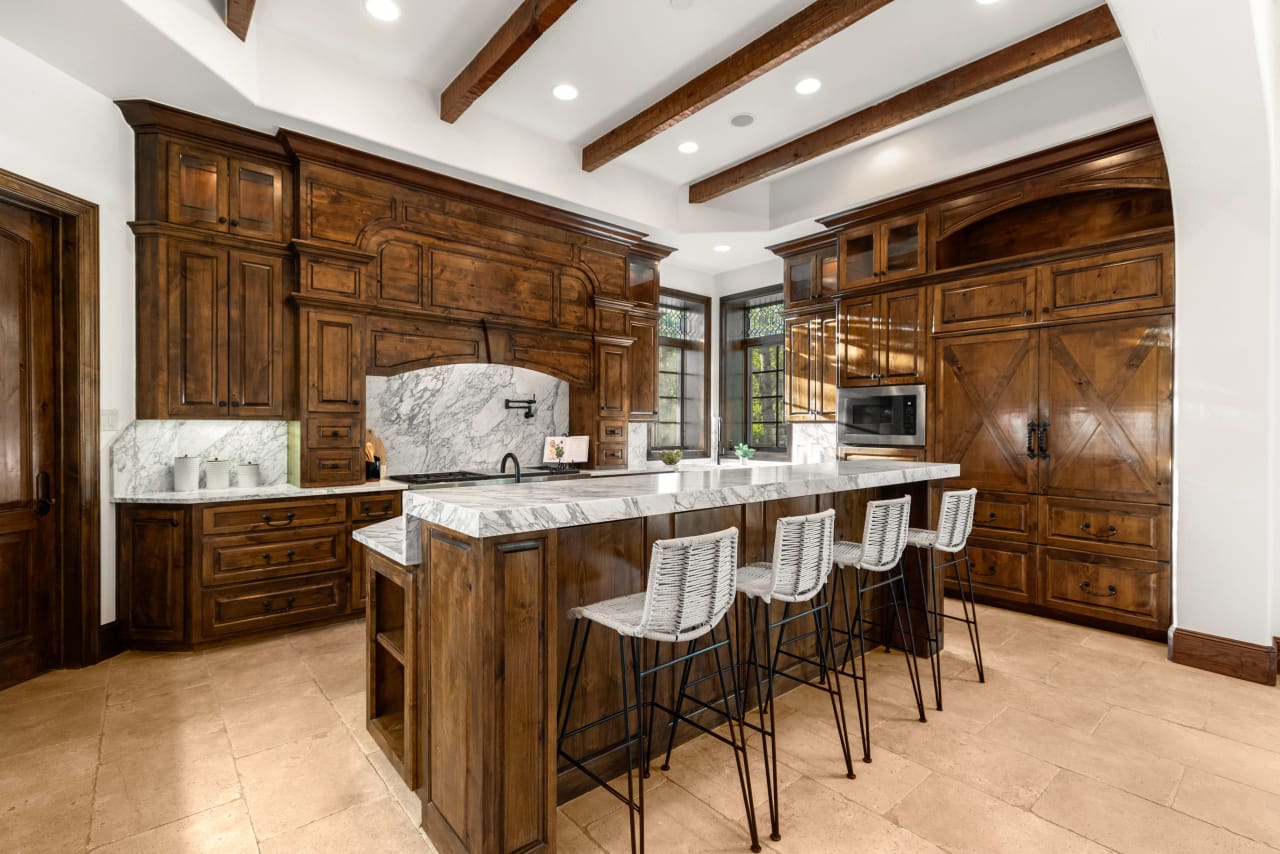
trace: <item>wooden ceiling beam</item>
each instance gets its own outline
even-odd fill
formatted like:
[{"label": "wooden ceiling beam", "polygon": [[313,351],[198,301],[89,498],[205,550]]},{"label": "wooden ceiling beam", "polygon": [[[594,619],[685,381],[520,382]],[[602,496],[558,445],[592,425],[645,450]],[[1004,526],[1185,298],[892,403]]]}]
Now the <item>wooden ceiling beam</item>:
[{"label": "wooden ceiling beam", "polygon": [[592,171],[652,138],[769,71],[839,32],[888,4],[892,0],[818,0],[646,109],[606,133],[584,148],[581,166],[586,171]]},{"label": "wooden ceiling beam", "polygon": [[254,10],[256,0],[226,0],[224,15],[224,21],[227,27],[243,42],[246,38]]},{"label": "wooden ceiling beam", "polygon": [[440,118],[446,122],[453,123],[519,59],[577,0],[524,0],[521,4],[467,65],[443,91],[440,100]]},{"label": "wooden ceiling beam", "polygon": [[705,202],[865,138],[922,116],[1119,37],[1120,33],[1108,7],[1103,5],[1026,39],[967,64],[692,184],[688,193],[691,204]]}]

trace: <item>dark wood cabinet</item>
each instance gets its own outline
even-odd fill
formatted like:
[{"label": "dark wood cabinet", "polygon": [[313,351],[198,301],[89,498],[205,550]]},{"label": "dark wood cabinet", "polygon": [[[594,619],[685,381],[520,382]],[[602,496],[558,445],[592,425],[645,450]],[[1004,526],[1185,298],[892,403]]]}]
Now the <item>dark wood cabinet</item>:
[{"label": "dark wood cabinet", "polygon": [[833,313],[824,312],[788,317],[785,321],[785,410],[788,421],[833,421],[836,415],[837,375],[837,320]]},{"label": "dark wood cabinet", "polygon": [[658,317],[656,313],[641,312],[633,310],[627,314],[626,334],[634,339],[629,349],[627,368],[630,380],[629,421],[652,421],[656,419],[658,406],[657,362],[658,356]]},{"label": "dark wood cabinet", "polygon": [[305,366],[306,391],[304,400],[307,411],[313,413],[360,413],[365,381],[363,338],[363,316],[305,308],[303,316],[307,345],[301,359]]},{"label": "dark wood cabinet", "polygon": [[190,530],[186,511],[181,508],[121,506],[118,511],[117,534],[117,613],[125,637],[136,641],[162,643],[181,643],[185,634],[184,607],[187,587],[188,541]]},{"label": "dark wood cabinet", "polygon": [[[397,492],[352,497],[350,515],[353,531],[399,516],[402,512],[402,494]],[[367,587],[366,570],[368,549],[353,540],[350,546],[349,568],[350,572],[350,592],[349,599],[351,611],[365,611]]]},{"label": "dark wood cabinet", "polygon": [[839,246],[839,287],[841,291],[867,287],[926,272],[926,214],[912,214],[906,216],[856,226],[841,232]]},{"label": "dark wood cabinet", "polygon": [[169,141],[167,218],[172,223],[275,242],[284,240],[284,169],[279,166],[256,162],[184,141]]},{"label": "dark wood cabinet", "polygon": [[419,762],[420,728],[418,716],[418,654],[419,650],[417,588],[418,568],[399,565],[374,552],[368,555],[368,613],[366,619],[366,728],[409,788],[419,787]]},{"label": "dark wood cabinet", "polygon": [[817,301],[830,299],[839,290],[837,248],[833,244],[786,258],[784,268],[784,301],[789,308],[807,305]]},{"label": "dark wood cabinet", "polygon": [[838,302],[839,383],[842,387],[882,385],[924,382],[928,372],[928,336],[925,313],[924,289],[914,288],[901,291],[845,297]]},{"label": "dark wood cabinet", "polygon": [[163,417],[225,417],[280,418],[285,410],[284,312],[284,262],[282,257],[240,250],[229,250],[183,240],[168,241],[168,284],[163,297],[168,306],[166,336],[168,343],[168,398]]}]

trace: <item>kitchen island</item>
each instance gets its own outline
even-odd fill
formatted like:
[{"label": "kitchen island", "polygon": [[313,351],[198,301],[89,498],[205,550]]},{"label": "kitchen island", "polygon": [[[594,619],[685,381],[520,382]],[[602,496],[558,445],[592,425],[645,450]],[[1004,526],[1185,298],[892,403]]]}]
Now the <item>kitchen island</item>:
[{"label": "kitchen island", "polygon": [[[417,550],[387,542],[397,529],[421,540],[421,563],[409,572],[413,616],[404,628],[401,657],[412,672],[408,718],[398,724],[416,733],[412,739],[424,830],[442,852],[512,852],[554,848],[556,805],[585,790],[581,774],[558,774],[555,741],[557,695],[569,639],[567,611],[575,606],[643,590],[653,541],[738,527],[740,563],[769,559],[777,518],[836,508],[838,539],[860,539],[866,500],[914,491],[921,506],[925,482],[958,476],[958,465],[862,460],[826,464],[722,468],[546,483],[469,487],[404,493],[405,519],[381,532],[380,556],[408,555]],[[593,637],[570,726],[620,705],[618,665],[607,632]],[[371,647],[371,709],[379,697],[397,698],[396,686],[380,686],[377,643]],[[575,752],[589,753],[617,739],[603,726],[574,745]],[[379,620],[378,605],[370,602],[370,620]],[[660,701],[672,686],[657,686]]]}]

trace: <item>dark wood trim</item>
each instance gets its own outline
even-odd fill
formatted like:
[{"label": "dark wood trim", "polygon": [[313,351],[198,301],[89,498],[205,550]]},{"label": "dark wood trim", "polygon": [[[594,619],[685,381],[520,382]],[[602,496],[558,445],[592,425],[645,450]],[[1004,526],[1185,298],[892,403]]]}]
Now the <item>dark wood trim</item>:
[{"label": "dark wood trim", "polygon": [[592,171],[627,152],[764,74],[850,26],[888,4],[892,0],[818,0],[642,111],[606,133],[585,147],[582,156],[582,169]]},{"label": "dark wood trim", "polygon": [[169,106],[145,100],[121,100],[115,102],[129,125],[137,132],[150,131],[172,134],[176,133],[197,138],[203,143],[212,138],[257,154],[281,160],[287,159],[287,152],[276,137]]},{"label": "dark wood trim", "polygon": [[412,188],[443,195],[517,216],[527,220],[630,247],[647,237],[645,233],[486,187],[286,129],[281,129],[276,136],[293,156],[301,160],[318,162],[376,179],[390,181]]},{"label": "dark wood trim", "polygon": [[1173,662],[1265,685],[1275,685],[1277,673],[1277,645],[1262,645],[1176,628],[1170,641],[1171,652],[1170,657]]},{"label": "dark wood trim", "polygon": [[226,0],[224,20],[227,27],[243,42],[246,38],[254,10],[256,0]]},{"label": "dark wood trim", "polygon": [[1108,8],[1105,4],[1065,22],[893,96],[690,185],[689,202],[705,202],[924,115],[1120,37],[1120,32]]},{"label": "dark wood trim", "polygon": [[123,652],[125,648],[122,635],[121,623],[117,620],[99,626],[99,649],[98,660],[105,660],[113,657]]},{"label": "dark wood trim", "polygon": [[644,240],[630,247],[630,254],[637,255],[649,259],[659,261],[663,260],[676,251],[678,247],[672,247],[646,240]]},{"label": "dark wood trim", "polygon": [[56,288],[56,333],[60,348],[57,370],[59,422],[56,429],[61,465],[58,508],[60,537],[58,552],[62,597],[61,666],[83,667],[100,660],[99,348],[99,244],[98,209],[97,205],[0,169],[0,198],[49,214],[58,221],[59,261]]},{"label": "dark wood trim", "polygon": [[524,0],[519,6],[463,69],[442,92],[440,102],[440,119],[452,124],[509,69],[549,29],[573,6],[576,0]]}]

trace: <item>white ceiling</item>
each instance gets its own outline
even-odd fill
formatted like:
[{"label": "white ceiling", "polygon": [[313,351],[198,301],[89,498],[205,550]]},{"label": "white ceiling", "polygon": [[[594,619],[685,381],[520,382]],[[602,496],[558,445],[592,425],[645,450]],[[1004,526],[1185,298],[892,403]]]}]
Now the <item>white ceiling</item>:
[{"label": "white ceiling", "polygon": [[[377,22],[363,11],[362,0],[258,0],[248,40],[242,45],[220,25],[221,0],[45,0],[41,3],[0,3],[0,34],[112,98],[146,97],[264,129],[288,126],[643,229],[680,249],[671,261],[706,272],[722,272],[766,260],[764,245],[816,229],[812,218],[1150,115],[1128,54],[1118,45],[1105,46],[700,207],[686,204],[688,183],[1078,14],[1099,0],[1004,0],[985,6],[971,0],[898,0],[591,174],[579,170],[582,146],[799,10],[811,0],[696,0],[688,10],[674,10],[668,0],[579,0],[454,126],[437,119],[438,94],[516,7],[519,0],[400,0],[404,14],[396,24]],[[792,86],[805,75],[824,81],[815,95],[797,96]],[[549,91],[563,81],[579,87],[577,101],[558,102]],[[740,130],[727,120],[741,111],[755,115],[755,124]],[[692,156],[676,152],[685,139],[701,146]],[[730,253],[712,252],[716,243],[734,246]]]}]

